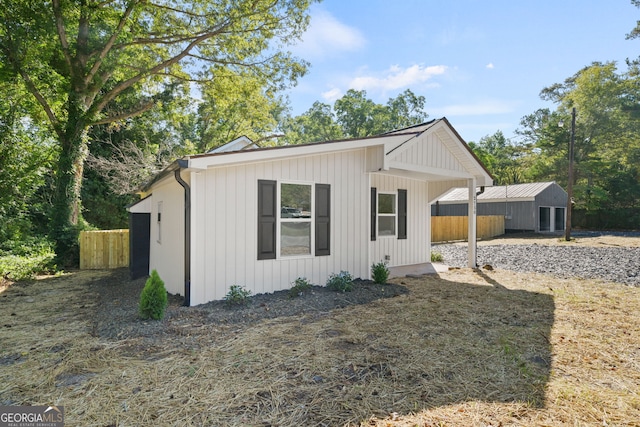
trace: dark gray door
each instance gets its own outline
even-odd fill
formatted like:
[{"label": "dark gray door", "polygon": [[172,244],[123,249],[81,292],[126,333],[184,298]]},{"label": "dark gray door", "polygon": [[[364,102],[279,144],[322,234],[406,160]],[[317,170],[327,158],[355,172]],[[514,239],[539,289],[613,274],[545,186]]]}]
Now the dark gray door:
[{"label": "dark gray door", "polygon": [[565,209],[563,208],[557,208],[556,206],[555,211],[555,231],[563,231],[565,228]]},{"label": "dark gray door", "polygon": [[550,208],[548,207],[540,207],[539,210],[539,231],[550,231]]},{"label": "dark gray door", "polygon": [[147,276],[149,272],[150,244],[150,213],[130,213],[129,220],[129,237],[130,259],[129,263],[130,273],[131,280]]}]

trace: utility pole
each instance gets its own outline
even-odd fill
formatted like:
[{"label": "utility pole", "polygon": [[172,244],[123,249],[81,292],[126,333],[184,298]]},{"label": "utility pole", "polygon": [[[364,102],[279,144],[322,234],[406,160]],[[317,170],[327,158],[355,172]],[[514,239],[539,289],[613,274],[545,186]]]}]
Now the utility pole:
[{"label": "utility pole", "polygon": [[568,180],[567,190],[568,198],[567,203],[565,235],[565,241],[571,241],[571,230],[572,208],[573,179],[574,148],[575,136],[576,109],[574,106],[572,109],[571,136],[570,134],[569,153]]}]

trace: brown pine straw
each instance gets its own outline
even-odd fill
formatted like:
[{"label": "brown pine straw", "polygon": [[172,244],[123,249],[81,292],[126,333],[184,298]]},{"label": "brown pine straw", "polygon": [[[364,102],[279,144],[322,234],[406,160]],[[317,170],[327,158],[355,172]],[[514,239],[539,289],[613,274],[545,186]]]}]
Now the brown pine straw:
[{"label": "brown pine straw", "polygon": [[213,324],[179,326],[192,340],[178,342],[166,337],[153,344],[140,338],[112,342],[93,337],[90,315],[95,298],[84,284],[95,276],[109,272],[82,272],[34,283],[16,283],[0,295],[0,404],[63,405],[68,426],[386,426],[640,426],[640,300],[639,289],[589,280],[563,280],[542,275],[495,271],[460,269],[432,277],[397,280],[408,288],[409,294],[363,305],[291,318],[279,318],[236,329]]}]

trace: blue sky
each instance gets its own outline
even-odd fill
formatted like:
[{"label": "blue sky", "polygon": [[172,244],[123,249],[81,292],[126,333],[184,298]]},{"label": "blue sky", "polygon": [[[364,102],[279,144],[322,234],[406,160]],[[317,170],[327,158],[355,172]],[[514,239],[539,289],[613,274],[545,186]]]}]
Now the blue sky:
[{"label": "blue sky", "polygon": [[486,0],[482,1],[466,0],[325,0],[311,8],[311,24],[302,41],[291,50],[311,63],[310,72],[288,93],[293,115],[303,114],[317,100],[331,105],[349,89],[366,90],[368,98],[382,104],[407,89],[426,98],[426,109],[431,119],[446,116],[468,143],[500,130],[511,139],[522,117],[540,108],[555,106],[540,99],[539,94],[544,87],[563,81],[594,61],[616,61],[620,71],[625,70],[625,59],[640,57],[640,40],[625,40],[626,36],[640,19],[640,11],[627,0]]}]

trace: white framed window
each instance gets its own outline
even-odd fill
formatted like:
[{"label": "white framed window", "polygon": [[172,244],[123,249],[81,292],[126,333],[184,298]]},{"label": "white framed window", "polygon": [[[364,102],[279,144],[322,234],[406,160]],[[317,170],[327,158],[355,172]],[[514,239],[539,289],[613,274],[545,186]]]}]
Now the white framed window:
[{"label": "white framed window", "polygon": [[377,199],[377,220],[378,226],[377,235],[380,237],[395,237],[397,234],[397,193],[389,193],[379,192]]},{"label": "white framed window", "polygon": [[278,207],[279,211],[278,230],[278,252],[280,257],[312,256],[314,245],[313,205],[315,189],[313,183],[289,182],[280,182],[278,189]]}]

